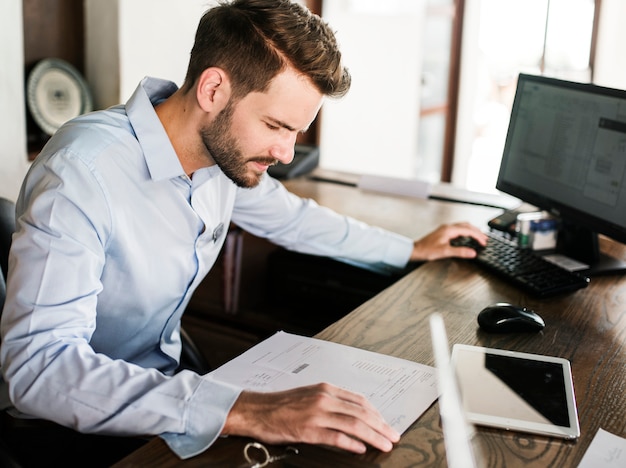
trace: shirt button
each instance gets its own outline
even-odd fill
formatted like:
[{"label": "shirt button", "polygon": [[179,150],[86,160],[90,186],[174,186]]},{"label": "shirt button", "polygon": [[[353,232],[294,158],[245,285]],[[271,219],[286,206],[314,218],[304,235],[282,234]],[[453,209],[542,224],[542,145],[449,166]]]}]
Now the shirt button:
[{"label": "shirt button", "polygon": [[224,225],[223,223],[219,223],[212,233],[212,238],[213,242],[217,242],[217,241],[222,235],[224,231]]}]

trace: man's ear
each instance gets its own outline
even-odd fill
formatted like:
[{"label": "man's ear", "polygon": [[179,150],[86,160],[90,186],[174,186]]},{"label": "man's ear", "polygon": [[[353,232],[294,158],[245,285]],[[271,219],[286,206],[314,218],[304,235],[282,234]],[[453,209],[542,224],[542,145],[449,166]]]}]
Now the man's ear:
[{"label": "man's ear", "polygon": [[216,113],[220,111],[225,107],[229,100],[231,95],[231,90],[230,81],[227,74],[221,68],[211,67],[204,70],[200,76],[197,83],[196,92],[197,99],[200,106],[205,112]]}]

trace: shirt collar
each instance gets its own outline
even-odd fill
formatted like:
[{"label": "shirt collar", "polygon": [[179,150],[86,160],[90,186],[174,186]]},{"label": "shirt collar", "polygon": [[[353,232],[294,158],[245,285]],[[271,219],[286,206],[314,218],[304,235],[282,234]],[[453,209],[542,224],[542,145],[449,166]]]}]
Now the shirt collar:
[{"label": "shirt collar", "polygon": [[139,143],[142,148],[148,169],[153,180],[168,179],[184,175],[184,171],[176,153],[155,111],[154,106],[171,96],[178,88],[173,82],[156,78],[146,77],[140,83],[126,104],[126,111]]}]

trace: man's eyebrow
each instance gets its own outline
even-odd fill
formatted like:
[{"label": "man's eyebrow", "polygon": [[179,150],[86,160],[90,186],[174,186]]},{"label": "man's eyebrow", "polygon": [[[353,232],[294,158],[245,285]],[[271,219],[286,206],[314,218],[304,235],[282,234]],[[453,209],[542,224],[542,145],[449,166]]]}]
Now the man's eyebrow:
[{"label": "man's eyebrow", "polygon": [[[278,119],[271,117],[267,116],[266,119],[276,126],[284,128],[290,131],[297,131],[296,129],[284,122]],[[307,131],[309,127],[306,128],[301,130],[301,134]]]}]

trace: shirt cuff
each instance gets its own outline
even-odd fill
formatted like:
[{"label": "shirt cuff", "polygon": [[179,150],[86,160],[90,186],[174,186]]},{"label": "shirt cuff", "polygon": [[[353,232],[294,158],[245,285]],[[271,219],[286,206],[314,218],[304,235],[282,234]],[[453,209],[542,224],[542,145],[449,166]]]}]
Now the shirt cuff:
[{"label": "shirt cuff", "polygon": [[174,453],[182,459],[190,458],[201,453],[211,446],[218,438],[223,428],[228,414],[243,389],[227,383],[214,381],[209,376],[205,376],[188,403],[186,414],[186,432],[181,434],[177,433],[165,433],[160,435]]},{"label": "shirt cuff", "polygon": [[414,241],[407,237],[394,233],[390,232],[386,250],[384,257],[384,263],[394,266],[402,268],[406,266],[410,258],[414,245]]}]

